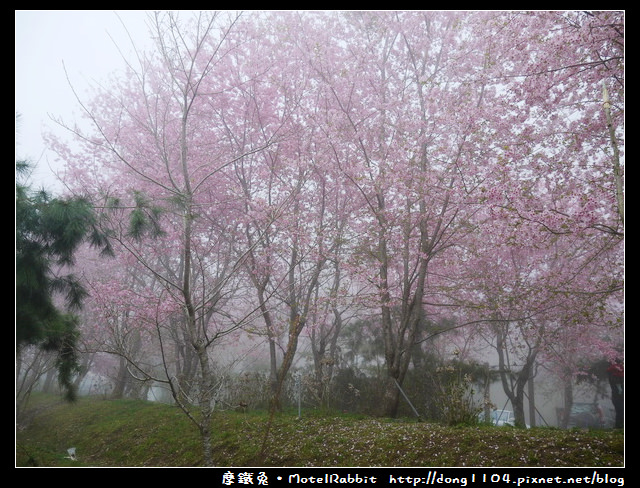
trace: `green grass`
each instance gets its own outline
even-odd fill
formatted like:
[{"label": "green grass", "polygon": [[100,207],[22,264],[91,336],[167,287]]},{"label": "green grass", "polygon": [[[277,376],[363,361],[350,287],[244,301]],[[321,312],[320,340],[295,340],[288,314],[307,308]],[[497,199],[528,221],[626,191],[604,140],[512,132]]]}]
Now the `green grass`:
[{"label": "green grass", "polygon": [[[622,431],[593,431],[538,428],[526,430],[488,426],[448,427],[437,424],[307,412],[299,419],[296,414],[280,414],[275,417],[264,456],[260,453],[268,418],[265,412],[217,412],[212,423],[214,460],[217,466],[357,466],[508,467],[620,467],[624,466],[624,435]],[[37,396],[32,400],[30,420],[16,429],[16,466],[81,467],[202,466],[202,447],[197,429],[177,408],[168,405],[131,400],[107,400],[83,397],[76,404],[68,404],[56,397]],[[69,447],[76,447],[77,462],[66,458]]]}]

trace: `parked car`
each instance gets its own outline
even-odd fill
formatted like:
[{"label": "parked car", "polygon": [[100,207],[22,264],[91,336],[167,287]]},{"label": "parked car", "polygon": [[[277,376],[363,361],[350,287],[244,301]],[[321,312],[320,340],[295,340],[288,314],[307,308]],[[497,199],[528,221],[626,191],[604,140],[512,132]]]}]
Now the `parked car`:
[{"label": "parked car", "polygon": [[[515,417],[512,411],[506,410],[493,410],[490,414],[490,421],[493,425],[500,426],[515,426]],[[485,413],[481,412],[478,417],[480,422],[485,422]],[[527,428],[531,427],[527,424],[525,424]]]},{"label": "parked car", "polygon": [[602,409],[595,403],[588,403],[574,402],[571,408],[567,427],[570,428],[576,427],[581,428],[604,428],[604,417]]}]

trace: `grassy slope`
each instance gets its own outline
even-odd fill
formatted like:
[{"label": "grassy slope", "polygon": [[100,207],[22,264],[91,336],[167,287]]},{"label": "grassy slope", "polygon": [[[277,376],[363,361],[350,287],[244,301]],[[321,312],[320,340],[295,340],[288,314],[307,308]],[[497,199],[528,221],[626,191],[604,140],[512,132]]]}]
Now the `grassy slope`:
[{"label": "grassy slope", "polygon": [[[300,420],[294,415],[281,414],[275,418],[264,460],[258,458],[268,417],[263,413],[218,412],[213,423],[214,438],[212,445],[217,466],[425,466],[442,467],[465,466],[488,467],[493,466],[624,467],[624,437],[622,431],[586,431],[539,428],[527,430],[486,426],[470,427],[447,427],[429,423],[404,422],[359,417],[319,415],[306,412]],[[27,425],[18,427],[16,434],[16,466],[162,466],[201,466],[201,447],[197,430],[176,407],[132,400],[105,400],[85,397],[71,406],[53,397],[37,397],[32,403],[33,415]],[[65,459],[68,447],[76,447],[78,461]]]}]

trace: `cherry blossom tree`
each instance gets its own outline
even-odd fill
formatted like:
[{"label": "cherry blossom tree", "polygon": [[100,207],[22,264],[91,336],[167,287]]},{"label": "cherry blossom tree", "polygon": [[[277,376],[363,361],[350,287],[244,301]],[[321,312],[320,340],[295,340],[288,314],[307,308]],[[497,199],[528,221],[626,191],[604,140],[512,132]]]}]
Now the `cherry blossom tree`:
[{"label": "cherry blossom tree", "polygon": [[[82,135],[86,150],[81,157],[66,156],[75,172],[71,174],[75,188],[92,189],[102,195],[105,207],[119,209],[111,214],[112,236],[130,256],[134,256],[146,290],[138,323],[145,322],[152,325],[161,343],[173,337],[183,341],[189,358],[193,352],[197,362],[197,385],[188,390],[164,361],[166,378],[176,402],[199,428],[202,438],[205,464],[211,464],[210,425],[214,402],[215,373],[210,351],[221,338],[241,326],[243,319],[226,311],[224,305],[235,294],[241,259],[232,259],[230,235],[234,232],[235,221],[227,219],[233,200],[227,193],[220,175],[239,157],[219,137],[215,114],[209,107],[225,101],[224,92],[233,88],[224,65],[228,51],[233,48],[229,35],[237,19],[222,20],[217,14],[202,14],[185,25],[176,13],[157,14],[152,21],[158,50],[145,56],[140,52],[139,67],[118,80],[119,84],[102,91],[84,108],[95,128],[93,135]],[[93,157],[100,161],[103,169],[94,173],[87,172],[87,160]],[[138,370],[152,378],[151,374],[136,362]],[[179,327],[179,333],[164,333],[175,326]],[[166,360],[167,351],[162,347],[160,356]],[[127,213],[128,223],[118,219]],[[144,238],[151,231],[156,239]]]},{"label": "cherry blossom tree", "polygon": [[[400,394],[395,382],[401,384],[409,364],[418,324],[424,317],[428,270],[436,257],[449,249],[456,235],[463,232],[461,225],[468,217],[464,190],[473,191],[471,178],[466,182],[458,180],[462,167],[469,162],[466,149],[470,137],[482,138],[482,131],[468,114],[477,115],[483,103],[485,84],[481,81],[459,91],[467,82],[464,69],[482,70],[483,51],[477,48],[469,48],[462,65],[455,51],[464,43],[464,15],[449,13],[356,13],[345,16],[339,42],[306,47],[310,63],[323,85],[333,108],[326,123],[336,163],[350,182],[360,200],[359,220],[354,231],[361,236],[358,253],[363,277],[376,289],[376,301],[381,313],[388,377],[383,411],[385,415],[395,415]],[[345,45],[339,62],[326,62],[341,45]],[[376,274],[370,274],[372,262],[376,265]],[[331,31],[333,38],[338,36],[337,27]]]},{"label": "cherry blossom tree", "polygon": [[[505,392],[512,400],[518,421],[524,423],[523,395],[538,363],[562,360],[558,336],[579,347],[576,353],[612,355],[620,335],[623,284],[624,178],[623,109],[623,15],[618,12],[411,12],[255,12],[236,18],[204,13],[187,24],[174,13],[157,14],[152,23],[156,50],[145,53],[83,105],[95,129],[88,133],[72,127],[79,145],[56,145],[67,165],[69,189],[92,195],[116,244],[124,272],[91,278],[117,351],[139,378],[165,382],[202,433],[205,461],[211,463],[210,422],[215,403],[217,351],[223,339],[245,332],[264,337],[268,354],[273,406],[277,404],[302,338],[309,338],[320,383],[335,350],[347,308],[380,325],[386,372],[381,414],[396,415],[402,385],[417,347],[428,345],[420,325],[428,321],[451,324],[467,342],[473,332],[482,332],[498,354]],[[135,331],[148,339],[151,349],[137,349]]]},{"label": "cherry blossom tree", "polygon": [[[512,230],[503,234],[503,239],[520,248],[533,241],[539,249],[544,249],[556,267],[553,273],[547,270],[545,303],[563,297],[562,312],[558,309],[552,322],[559,326],[547,331],[554,336],[559,328],[576,345],[590,349],[598,343],[601,356],[609,357],[619,341],[615,337],[620,335],[623,276],[622,252],[624,227],[622,145],[624,30],[621,12],[569,12],[527,13],[498,13],[486,24],[506,35],[493,36],[497,41],[494,49],[496,74],[509,82],[504,99],[512,106],[523,106],[516,116],[522,121],[513,124],[511,141],[506,140],[499,158],[503,171],[495,180],[501,182],[487,191],[491,207],[501,215],[492,217],[508,223]],[[583,333],[584,327],[595,327],[595,335]],[[610,338],[610,342],[592,340],[597,336]],[[491,201],[499,193],[501,198]]]}]

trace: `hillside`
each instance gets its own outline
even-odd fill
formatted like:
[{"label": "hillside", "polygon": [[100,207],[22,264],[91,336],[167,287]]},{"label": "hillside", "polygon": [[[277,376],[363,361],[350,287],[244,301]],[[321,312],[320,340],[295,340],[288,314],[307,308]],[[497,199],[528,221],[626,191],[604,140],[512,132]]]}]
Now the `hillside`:
[{"label": "hillside", "polygon": [[[415,466],[450,467],[468,466],[483,467],[501,466],[556,467],[624,467],[624,434],[620,431],[591,431],[538,428],[526,430],[486,426],[450,427],[430,423],[311,413],[307,412],[300,419],[294,414],[281,414],[275,418],[264,459],[259,456],[268,417],[264,412],[219,412],[214,421],[213,453],[218,466]],[[184,467],[201,465],[201,447],[197,431],[177,408],[168,405],[132,400],[108,400],[82,397],[76,404],[66,404],[56,397],[36,397],[32,402],[26,423],[18,425],[16,433],[16,466],[49,466],[106,467],[167,466]],[[68,459],[67,448],[76,447],[77,460]]]}]

